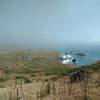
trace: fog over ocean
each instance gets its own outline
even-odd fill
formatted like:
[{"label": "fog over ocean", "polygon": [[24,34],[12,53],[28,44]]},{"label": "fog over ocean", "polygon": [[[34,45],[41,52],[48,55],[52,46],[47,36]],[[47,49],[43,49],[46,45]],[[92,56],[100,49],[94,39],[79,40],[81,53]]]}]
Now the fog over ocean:
[{"label": "fog over ocean", "polygon": [[100,0],[0,0],[0,49],[5,48],[6,50],[9,48],[16,50],[17,49],[32,49],[30,48],[35,49],[33,48],[39,49],[44,48],[48,49],[52,49],[62,51],[69,51],[86,53],[86,57],[77,58],[79,64],[90,64],[96,62],[100,57],[100,47],[99,49],[100,43]]}]

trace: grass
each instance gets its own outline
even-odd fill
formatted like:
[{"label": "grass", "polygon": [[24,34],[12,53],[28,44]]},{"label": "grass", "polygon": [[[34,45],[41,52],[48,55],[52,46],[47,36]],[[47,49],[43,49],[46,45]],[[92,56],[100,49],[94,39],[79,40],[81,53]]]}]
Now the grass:
[{"label": "grass", "polygon": [[[34,53],[36,54],[31,53],[32,57],[33,57],[32,61],[17,60],[20,55],[26,55],[26,53],[20,53],[16,52],[18,53],[8,54],[0,54],[0,90],[3,93],[0,92],[0,100],[20,100],[20,98],[23,100],[39,100],[37,99],[47,100],[86,100],[86,98],[91,98],[94,100],[100,100],[100,95],[98,91],[99,91],[100,87],[100,64],[99,60],[98,62],[94,64],[81,67],[81,68],[77,65],[65,65],[61,63],[57,60],[57,54],[59,53],[53,52],[49,52],[49,55],[48,52],[41,54],[43,53]],[[89,80],[81,81],[82,82],[69,83],[69,79],[70,79],[69,73],[72,73],[76,71],[81,71],[79,70],[83,69],[89,72],[90,77]],[[70,96],[69,94],[70,92]]]},{"label": "grass", "polygon": [[[0,82],[4,83],[2,82],[6,81],[5,82],[9,80],[11,80],[15,77],[18,79],[16,80],[23,79],[21,80],[26,80],[28,81],[26,77],[31,77],[29,78],[35,77],[37,73],[40,73],[46,75],[61,75],[65,74],[75,67],[77,66],[71,65],[64,65],[62,64],[58,61],[57,60],[58,58],[57,57],[58,53],[53,51],[52,52],[50,51],[46,52],[48,51],[43,52],[43,50],[41,54],[41,52],[36,53],[32,52],[30,53],[26,52],[22,53],[24,52],[12,52],[4,54],[0,54],[0,73],[2,72],[4,74],[3,77]],[[25,56],[23,55],[27,56],[25,55],[31,55],[32,59],[32,61],[26,61],[17,59],[21,56]]]}]

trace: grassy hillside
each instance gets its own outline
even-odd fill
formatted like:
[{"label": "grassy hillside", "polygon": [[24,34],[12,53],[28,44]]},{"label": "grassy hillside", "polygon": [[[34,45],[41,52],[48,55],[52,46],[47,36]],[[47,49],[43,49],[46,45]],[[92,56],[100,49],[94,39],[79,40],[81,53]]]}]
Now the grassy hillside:
[{"label": "grassy hillside", "polygon": [[[38,51],[37,53],[35,50],[35,54],[32,50],[32,52],[22,52],[4,53],[0,54],[0,96],[0,100],[100,100],[100,92],[99,94],[100,86],[100,61],[99,61],[94,64],[90,65],[82,66],[67,64],[65,65],[59,62],[57,57],[58,53],[53,51],[43,52]],[[70,78],[72,73],[82,71],[80,70],[85,70],[83,71],[87,72],[87,77],[83,80],[76,80],[72,83],[70,83]],[[21,60],[20,61],[19,56],[31,56],[32,58],[32,60]]]},{"label": "grassy hillside", "polygon": [[[0,55],[0,82],[1,84],[5,83],[10,80],[14,78],[18,80],[20,79],[24,80],[28,80],[34,76],[38,75],[36,74],[49,75],[60,75],[65,74],[74,68],[78,66],[74,65],[64,65],[58,61],[58,52],[52,51],[44,51],[46,52],[42,51],[41,52],[39,51],[30,51],[32,52],[22,51],[24,52],[20,51],[22,52],[14,52],[10,53],[12,52],[2,53]],[[27,56],[32,57],[32,60],[20,60],[19,57],[21,56]]]}]

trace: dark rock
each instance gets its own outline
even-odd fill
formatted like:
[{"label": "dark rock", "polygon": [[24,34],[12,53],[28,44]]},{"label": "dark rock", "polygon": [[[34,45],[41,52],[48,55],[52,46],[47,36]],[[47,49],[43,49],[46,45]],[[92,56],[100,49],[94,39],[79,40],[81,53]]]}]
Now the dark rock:
[{"label": "dark rock", "polygon": [[76,53],[73,55],[82,56],[86,56],[86,54],[84,53]]},{"label": "dark rock", "polygon": [[72,59],[72,62],[75,63],[76,63],[76,59]]}]

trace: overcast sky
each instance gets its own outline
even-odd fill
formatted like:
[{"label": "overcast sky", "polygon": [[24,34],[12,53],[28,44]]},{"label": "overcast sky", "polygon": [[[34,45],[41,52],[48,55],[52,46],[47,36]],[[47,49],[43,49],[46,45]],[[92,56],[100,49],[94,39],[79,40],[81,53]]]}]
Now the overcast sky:
[{"label": "overcast sky", "polygon": [[18,47],[31,47],[35,48],[40,47],[54,47],[64,45],[79,43],[87,44],[92,43],[99,43],[100,41],[100,0],[0,0],[0,46],[7,47]]}]

